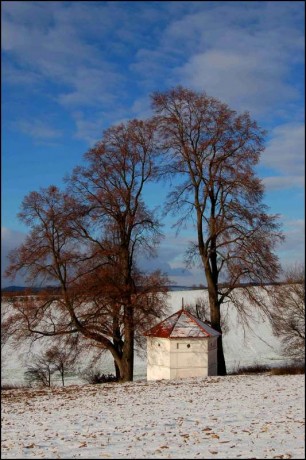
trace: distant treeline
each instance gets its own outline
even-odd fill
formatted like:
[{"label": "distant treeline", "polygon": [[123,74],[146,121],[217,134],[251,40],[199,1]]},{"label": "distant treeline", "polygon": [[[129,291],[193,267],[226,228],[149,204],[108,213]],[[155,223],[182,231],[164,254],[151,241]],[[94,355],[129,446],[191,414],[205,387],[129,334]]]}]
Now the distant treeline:
[{"label": "distant treeline", "polygon": [[[38,293],[47,292],[51,294],[60,294],[62,288],[55,286],[29,287],[23,286],[9,286],[1,289],[1,293],[5,296],[24,295],[33,295]],[[203,285],[194,285],[190,286],[178,285],[169,285],[168,288],[170,291],[191,290],[200,290],[207,289],[207,287]],[[278,282],[268,283],[241,283],[236,286],[238,287],[247,287],[267,285],[280,285],[284,284],[283,280]],[[225,288],[229,286],[225,283],[220,283],[219,286],[220,288],[224,287]]]}]

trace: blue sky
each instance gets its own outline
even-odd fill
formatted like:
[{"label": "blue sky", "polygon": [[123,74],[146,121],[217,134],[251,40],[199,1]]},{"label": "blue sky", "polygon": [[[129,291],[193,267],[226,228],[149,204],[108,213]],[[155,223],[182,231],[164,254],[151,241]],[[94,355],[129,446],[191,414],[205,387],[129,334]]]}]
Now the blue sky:
[{"label": "blue sky", "polygon": [[[304,260],[305,148],[304,139],[304,87],[305,5],[303,1],[244,2],[218,1],[127,1],[78,1],[60,2],[2,1],[2,270],[5,269],[7,252],[22,242],[27,230],[16,218],[21,202],[29,192],[52,184],[63,185],[63,177],[83,161],[83,155],[101,136],[104,129],[119,122],[151,115],[150,94],[155,90],[163,91],[179,84],[220,99],[239,112],[247,110],[268,133],[258,172],[266,186],[265,202],[270,208],[270,213],[280,213],[286,241],[277,251],[284,266]],[[164,237],[158,257],[146,266],[167,271],[174,282],[188,285],[205,283],[201,270],[196,268],[184,270],[184,253],[194,233],[191,225],[176,236],[170,216],[164,220]],[[151,208],[162,204],[167,190],[160,185],[147,191],[146,201]],[[13,284],[6,279],[1,285]]]}]

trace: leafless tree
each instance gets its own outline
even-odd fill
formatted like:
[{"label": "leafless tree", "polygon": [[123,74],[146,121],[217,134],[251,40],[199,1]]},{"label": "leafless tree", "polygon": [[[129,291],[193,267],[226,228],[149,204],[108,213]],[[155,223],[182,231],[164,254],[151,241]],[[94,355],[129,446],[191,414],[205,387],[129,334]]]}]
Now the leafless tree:
[{"label": "leafless tree", "polygon": [[282,340],[284,355],[295,361],[305,361],[305,267],[302,265],[295,265],[284,272],[284,283],[274,286],[270,290],[270,297],[272,304],[271,318],[274,333]]},{"label": "leafless tree", "polygon": [[166,304],[167,278],[159,273],[148,275],[141,274],[135,262],[140,251],[151,254],[160,237],[159,224],[143,202],[142,194],[145,184],[154,177],[155,133],[155,123],[135,120],[106,130],[101,141],[85,155],[89,166],[76,168],[68,179],[68,192],[60,192],[56,187],[51,186],[38,192],[31,192],[24,200],[19,218],[32,229],[25,242],[10,254],[10,265],[6,273],[13,277],[19,272],[24,272],[29,282],[56,283],[59,290],[43,292],[36,296],[34,301],[14,302],[13,313],[4,325],[18,337],[31,336],[34,340],[43,336],[68,338],[78,336],[83,347],[94,347],[109,351],[113,356],[117,375],[121,381],[132,380],[135,337],[149,321],[163,314]]},{"label": "leafless tree", "polygon": [[78,357],[77,348],[73,348],[65,346],[61,343],[58,345],[54,345],[45,351],[44,356],[45,361],[50,363],[54,370],[59,372],[61,377],[63,387],[65,384],[65,375],[67,371],[72,369],[73,365]]},{"label": "leafless tree", "polygon": [[[251,288],[245,291],[249,298],[241,301],[235,288],[244,282],[261,283],[274,281],[279,271],[279,263],[274,251],[276,244],[282,239],[277,216],[270,215],[267,208],[263,203],[263,186],[254,169],[264,148],[264,133],[250,117],[248,113],[239,114],[217,99],[180,87],[161,93],[154,93],[152,98],[159,125],[161,142],[164,155],[164,176],[174,177],[177,185],[168,196],[167,210],[181,216],[177,223],[179,229],[191,216],[195,221],[197,242],[191,246],[188,259],[190,263],[197,257],[203,268],[208,288],[211,321],[212,327],[221,332],[221,306],[228,299],[232,300],[243,316],[245,301],[256,302],[256,295]],[[218,375],[226,375],[226,368],[221,335],[218,341]]]}]

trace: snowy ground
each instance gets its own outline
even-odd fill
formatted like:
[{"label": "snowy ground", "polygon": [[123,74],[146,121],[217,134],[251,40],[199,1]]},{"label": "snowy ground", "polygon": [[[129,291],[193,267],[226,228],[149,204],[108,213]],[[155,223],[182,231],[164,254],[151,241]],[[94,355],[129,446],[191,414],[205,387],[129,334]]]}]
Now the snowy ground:
[{"label": "snowy ground", "polygon": [[197,458],[247,459],[258,458],[305,458],[304,375],[273,376],[268,374],[199,378],[156,382],[138,381],[133,383],[71,386],[65,388],[55,387],[48,389],[11,390],[2,392],[2,459],[45,458],[82,458],[87,459],[110,458],[117,459],[164,458],[180,459]]}]

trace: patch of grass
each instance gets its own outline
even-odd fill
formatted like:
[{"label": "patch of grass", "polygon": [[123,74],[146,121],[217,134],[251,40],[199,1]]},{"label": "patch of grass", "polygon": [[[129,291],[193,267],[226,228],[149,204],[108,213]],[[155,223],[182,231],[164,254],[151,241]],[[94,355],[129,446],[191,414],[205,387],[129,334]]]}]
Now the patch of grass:
[{"label": "patch of grass", "polygon": [[232,371],[227,374],[230,375],[235,375],[250,374],[254,373],[256,374],[261,373],[265,373],[271,370],[271,369],[269,366],[265,365],[256,364],[254,365],[243,367],[239,367]]},{"label": "patch of grass", "polygon": [[300,363],[302,364],[289,364],[284,366],[273,368],[271,368],[271,374],[274,375],[281,375],[294,374],[292,375],[299,374],[305,374],[305,363]]},{"label": "patch of grass", "polygon": [[1,391],[12,390],[26,389],[31,388],[27,385],[23,384],[1,384]]},{"label": "patch of grass", "polygon": [[254,374],[267,373],[269,372],[272,375],[305,374],[305,363],[288,363],[288,364],[276,367],[271,366],[267,365],[262,365],[258,364],[244,367],[238,367],[232,371],[227,373],[230,375]]}]

